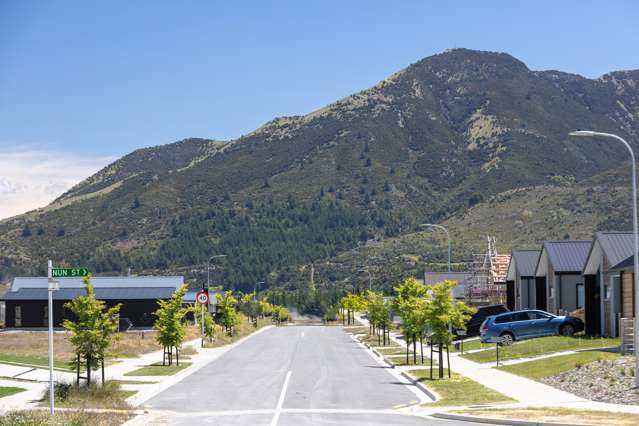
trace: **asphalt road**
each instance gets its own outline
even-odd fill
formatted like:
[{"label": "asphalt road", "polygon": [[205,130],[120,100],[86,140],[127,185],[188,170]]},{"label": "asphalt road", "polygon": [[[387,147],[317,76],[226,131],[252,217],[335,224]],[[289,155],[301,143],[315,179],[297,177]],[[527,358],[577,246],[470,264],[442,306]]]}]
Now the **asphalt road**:
[{"label": "asphalt road", "polygon": [[397,413],[394,408],[417,403],[419,399],[413,387],[399,380],[344,333],[340,327],[291,326],[271,329],[254,336],[208,365],[148,401],[150,409],[166,411],[166,423],[174,425],[213,425],[224,426],[239,425],[274,426],[332,425],[400,425],[454,425],[451,421],[420,418]]}]

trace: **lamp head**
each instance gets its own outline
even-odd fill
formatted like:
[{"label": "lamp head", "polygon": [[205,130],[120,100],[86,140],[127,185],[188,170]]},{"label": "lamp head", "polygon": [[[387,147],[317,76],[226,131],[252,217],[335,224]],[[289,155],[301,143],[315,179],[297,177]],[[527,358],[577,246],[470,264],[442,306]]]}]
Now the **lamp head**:
[{"label": "lamp head", "polygon": [[580,130],[576,131],[574,131],[569,133],[569,136],[586,137],[592,137],[597,135],[597,133],[592,131]]}]

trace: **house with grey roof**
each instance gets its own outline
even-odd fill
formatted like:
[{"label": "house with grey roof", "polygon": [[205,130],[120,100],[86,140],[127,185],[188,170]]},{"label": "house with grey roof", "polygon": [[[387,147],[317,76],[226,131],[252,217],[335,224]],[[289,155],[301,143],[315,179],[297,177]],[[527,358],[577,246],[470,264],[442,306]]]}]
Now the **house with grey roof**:
[{"label": "house with grey roof", "polygon": [[[152,314],[158,307],[157,301],[170,299],[174,292],[184,284],[184,278],[180,276],[118,276],[116,277],[92,277],[91,282],[97,299],[104,300],[108,307],[121,304],[120,318],[129,320],[134,327],[150,327],[155,319]],[[15,277],[9,289],[1,298],[6,304],[5,323],[6,328],[39,328],[48,326],[48,279],[44,277]],[[53,326],[60,327],[64,319],[72,319],[72,313],[63,305],[78,296],[87,294],[82,278],[57,278],[59,290],[53,292]]]},{"label": "house with grey roof", "polygon": [[508,308],[512,310],[529,309],[537,309],[536,300],[536,281],[535,272],[540,254],[540,250],[535,249],[529,250],[520,250],[512,250],[507,275],[507,288],[508,302]]},{"label": "house with grey roof", "polygon": [[618,336],[618,320],[622,317],[633,318],[633,278],[632,271],[634,240],[632,232],[597,232],[590,248],[583,272],[585,278],[586,290],[585,324],[587,333],[608,336]]},{"label": "house with grey roof", "polygon": [[[562,314],[585,308],[585,295],[584,278],[582,273],[592,242],[587,240],[554,240],[552,241],[544,241],[535,270],[536,284],[536,304],[538,308],[556,314]],[[541,305],[541,298],[545,299],[545,309]]]},{"label": "house with grey roof", "polygon": [[453,297],[458,300],[464,300],[467,285],[473,276],[467,272],[434,272],[426,271],[424,274],[424,284],[430,285],[449,280],[457,282],[457,284],[453,289]]}]

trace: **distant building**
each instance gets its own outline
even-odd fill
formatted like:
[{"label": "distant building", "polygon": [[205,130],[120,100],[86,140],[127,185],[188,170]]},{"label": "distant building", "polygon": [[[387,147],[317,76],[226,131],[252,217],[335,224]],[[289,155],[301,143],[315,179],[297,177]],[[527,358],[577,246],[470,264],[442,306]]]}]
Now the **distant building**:
[{"label": "distant building", "polygon": [[457,282],[456,286],[453,290],[453,297],[458,300],[465,300],[466,288],[471,277],[471,274],[467,272],[430,272],[428,271],[424,273],[424,282],[426,285],[430,285],[449,280]]},{"label": "distant building", "polygon": [[544,241],[535,272],[536,280],[536,308],[555,314],[574,311],[585,307],[585,289],[583,271],[588,255],[592,241],[576,240],[556,240],[552,241]]},{"label": "distant building", "polygon": [[[93,277],[91,281],[97,299],[104,300],[107,306],[113,306],[121,303],[120,318],[127,318],[134,327],[150,327],[155,320],[153,313],[158,307],[157,300],[169,300],[172,294],[184,284],[184,278],[180,276],[133,276],[121,277]],[[9,289],[0,299],[6,303],[6,328],[39,328],[48,326],[48,281],[46,277],[15,277]],[[53,292],[53,322],[55,327],[60,327],[64,319],[72,319],[72,313],[63,305],[78,296],[87,294],[81,278],[59,278],[59,290]]]},{"label": "distant building", "polygon": [[535,271],[541,250],[513,250],[511,256],[507,271],[507,284],[508,308],[512,310],[515,309],[537,309],[535,294],[536,294],[536,286]]}]

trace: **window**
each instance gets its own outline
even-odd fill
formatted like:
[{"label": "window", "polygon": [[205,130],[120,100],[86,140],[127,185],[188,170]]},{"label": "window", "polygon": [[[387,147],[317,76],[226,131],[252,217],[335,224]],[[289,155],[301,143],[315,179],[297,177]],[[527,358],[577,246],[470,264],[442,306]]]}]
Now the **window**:
[{"label": "window", "polygon": [[551,318],[550,316],[544,313],[540,312],[534,312],[534,319],[546,319]]},{"label": "window", "polygon": [[526,321],[530,319],[530,318],[527,312],[520,312],[512,314],[512,321],[517,322],[522,321]]},{"label": "window", "polygon": [[612,277],[611,275],[609,282],[605,283],[604,288],[604,292],[605,298],[606,300],[610,300],[612,295],[613,287],[615,288],[619,288],[620,279],[620,275],[613,275]]},{"label": "window", "polygon": [[503,323],[512,322],[512,315],[503,315],[498,317],[497,317],[494,322],[497,324]]},{"label": "window", "polygon": [[577,295],[576,300],[576,309],[583,308],[585,304],[585,288],[583,283],[577,283],[576,288]]},{"label": "window", "polygon": [[44,306],[43,311],[43,326],[48,327],[48,306]]},{"label": "window", "polygon": [[21,310],[21,306],[17,305],[19,306],[15,306],[15,326],[17,327],[21,327],[22,325],[22,319]]}]

